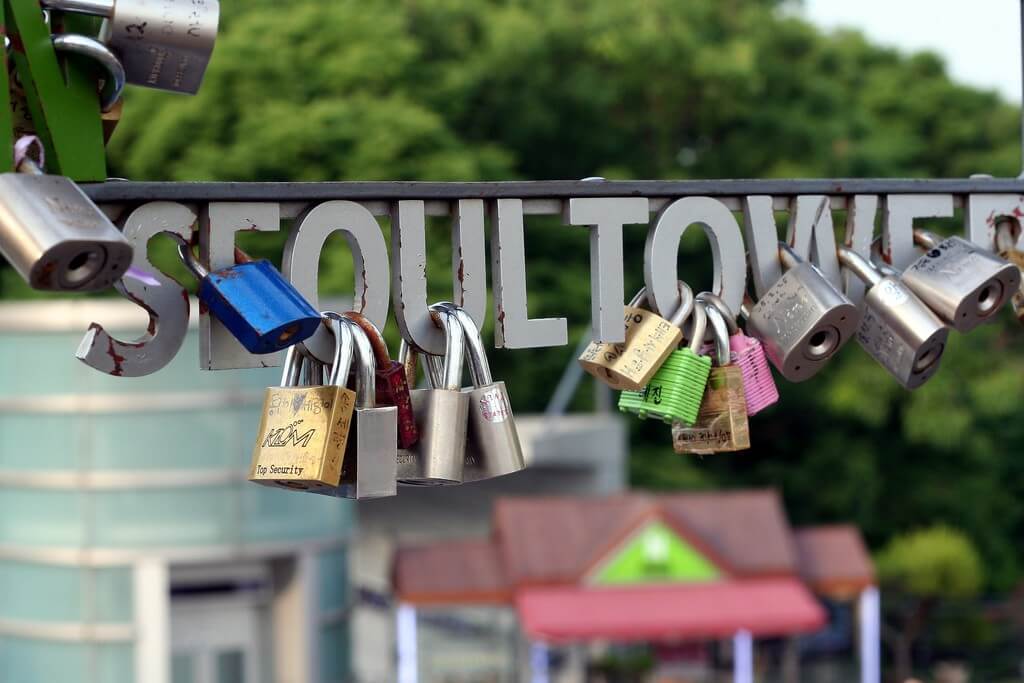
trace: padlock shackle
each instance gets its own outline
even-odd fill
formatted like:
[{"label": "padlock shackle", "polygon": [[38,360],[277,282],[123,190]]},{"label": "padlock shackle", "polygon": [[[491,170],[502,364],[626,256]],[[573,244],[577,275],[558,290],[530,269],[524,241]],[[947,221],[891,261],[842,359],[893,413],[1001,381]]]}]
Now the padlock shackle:
[{"label": "padlock shackle", "polygon": [[870,288],[875,286],[882,281],[883,276],[873,265],[868,259],[849,248],[841,245],[837,250],[837,254],[840,264],[851,271],[859,278]]},{"label": "padlock shackle", "polygon": [[1005,216],[997,218],[996,227],[995,243],[998,252],[1003,253],[1016,250],[1021,230],[1019,221]]},{"label": "padlock shackle", "polygon": [[335,312],[325,311],[322,315],[335,340],[335,347],[330,366],[331,372],[327,383],[332,386],[346,387],[348,381],[354,353],[354,342],[352,332],[348,325],[344,324],[343,317]]},{"label": "padlock shackle", "polygon": [[739,333],[739,329],[735,314],[732,311],[722,298],[718,295],[710,292],[703,292],[697,296],[697,301],[702,301],[714,308],[722,317],[727,326],[729,337]]},{"label": "padlock shackle", "polygon": [[707,316],[704,302],[695,302],[692,313],[693,323],[690,340],[687,347],[696,355],[699,355],[705,339],[707,328]]},{"label": "padlock shackle", "polygon": [[647,288],[645,286],[641,288],[629,302],[627,306],[634,308],[642,308],[647,299]]},{"label": "padlock shackle", "polygon": [[925,248],[926,249],[932,249],[942,242],[945,238],[933,232],[923,229],[913,229],[913,239],[916,244]]},{"label": "padlock shackle", "polygon": [[442,386],[436,388],[451,391],[460,391],[465,353],[465,334],[456,317],[440,305],[451,302],[442,302],[430,306],[431,315],[437,325],[440,320],[440,326],[445,330],[446,344],[442,377]]},{"label": "padlock shackle", "polygon": [[178,242],[178,253],[184,265],[200,282],[209,276],[209,271],[197,261],[190,242],[180,235],[171,232],[171,236]]},{"label": "padlock shackle", "polygon": [[695,303],[695,299],[692,289],[684,281],[678,281],[678,290],[681,302],[679,307],[669,320],[670,324],[681,329],[686,320],[693,314]]},{"label": "padlock shackle", "polygon": [[805,262],[796,253],[789,244],[780,241],[779,244],[778,250],[780,261],[786,270],[789,270],[795,268]]},{"label": "padlock shackle", "polygon": [[280,387],[293,387],[299,385],[301,378],[301,373],[305,359],[301,343],[288,347],[283,364],[282,375]]},{"label": "padlock shackle", "polygon": [[53,48],[59,52],[66,52],[86,57],[96,62],[107,72],[108,76],[105,80],[101,101],[101,111],[105,113],[111,111],[121,98],[126,84],[127,76],[123,65],[114,53],[104,44],[90,37],[78,34],[59,34],[52,37]]},{"label": "padlock shackle", "polygon": [[351,332],[355,349],[356,377],[356,408],[369,409],[376,407],[376,366],[372,346],[366,334],[358,324],[349,319],[343,317],[342,323],[348,326]]},{"label": "padlock shackle", "polygon": [[717,308],[713,303],[698,298],[698,304],[704,307],[706,316],[713,331],[713,335],[717,359],[717,363],[720,367],[724,367],[730,363],[731,353],[730,355],[729,332],[725,317]]},{"label": "padlock shackle", "polygon": [[354,311],[348,311],[342,315],[358,325],[365,333],[372,347],[377,367],[384,368],[389,366],[391,362],[390,353],[385,340],[378,327],[361,313]]},{"label": "padlock shackle", "polygon": [[438,305],[443,309],[454,315],[463,331],[466,348],[466,356],[468,361],[470,373],[475,388],[479,388],[493,384],[493,377],[489,367],[489,363],[479,329],[471,316],[462,308],[450,303],[446,302]]},{"label": "padlock shackle", "polygon": [[42,0],[41,4],[46,9],[72,13],[76,13],[110,18],[113,14],[116,0]]}]

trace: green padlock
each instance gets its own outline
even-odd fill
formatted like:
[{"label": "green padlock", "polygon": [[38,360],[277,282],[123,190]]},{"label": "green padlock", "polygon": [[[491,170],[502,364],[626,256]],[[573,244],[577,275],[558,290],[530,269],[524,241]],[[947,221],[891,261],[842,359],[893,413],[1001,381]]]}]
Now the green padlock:
[{"label": "green padlock", "polygon": [[637,414],[642,420],[652,416],[670,424],[676,420],[691,425],[696,421],[708,381],[712,363],[710,357],[698,355],[703,344],[707,325],[705,303],[698,301],[693,310],[693,321],[691,338],[688,347],[673,352],[653,377],[647,386],[641,391],[625,391],[620,394],[619,411]]}]

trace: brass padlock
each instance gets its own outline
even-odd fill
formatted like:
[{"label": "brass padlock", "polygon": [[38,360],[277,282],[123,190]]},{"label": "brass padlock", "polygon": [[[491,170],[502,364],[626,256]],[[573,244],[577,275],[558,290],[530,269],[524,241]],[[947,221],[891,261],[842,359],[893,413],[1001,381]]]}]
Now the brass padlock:
[{"label": "brass padlock", "polygon": [[[304,348],[299,344],[288,347],[281,386],[268,388],[248,480],[264,485],[323,493],[332,491],[339,486],[356,396],[355,392],[344,387],[351,364],[354,345],[351,331],[336,314],[324,314],[337,342],[328,386],[297,386],[305,363]],[[307,374],[307,381],[323,381],[322,367],[310,366],[314,371]]]},{"label": "brass padlock", "polygon": [[697,419],[691,427],[680,421],[673,422],[672,430],[674,451],[678,453],[705,454],[740,451],[750,449],[749,427],[742,371],[738,366],[730,364],[729,330],[725,318],[711,301],[706,302],[698,296],[697,306],[704,305],[707,318],[714,332],[717,365],[712,368]]},{"label": "brass padlock", "polygon": [[[1017,248],[1017,244],[1020,230],[1017,223],[1009,219],[1003,219],[996,224],[996,243],[999,255],[1014,265],[1024,273],[1024,252]],[[1020,323],[1024,324],[1024,278],[1022,278],[1021,285],[1012,293],[1011,302],[1014,313]]]},{"label": "brass padlock", "polygon": [[681,325],[691,314],[694,301],[692,291],[685,283],[680,283],[681,306],[669,321],[643,307],[646,300],[646,288],[642,289],[625,308],[625,341],[619,344],[601,343],[592,342],[577,360],[585,371],[615,390],[639,391],[643,389],[672,352],[677,349],[682,337]]}]

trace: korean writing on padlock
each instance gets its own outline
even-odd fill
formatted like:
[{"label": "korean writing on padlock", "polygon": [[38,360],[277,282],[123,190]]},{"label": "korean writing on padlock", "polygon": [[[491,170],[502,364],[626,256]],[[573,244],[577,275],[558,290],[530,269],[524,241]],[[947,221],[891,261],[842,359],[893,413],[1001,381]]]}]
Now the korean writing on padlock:
[{"label": "korean writing on padlock", "polygon": [[838,254],[841,264],[864,282],[868,288],[864,301],[864,312],[857,334],[858,343],[907,389],[916,389],[930,379],[938,369],[948,338],[949,328],[897,278],[891,275],[882,275],[867,259],[847,248],[839,247]]},{"label": "korean writing on padlock", "polygon": [[322,386],[322,370],[307,375],[305,380],[316,384],[299,387],[302,373],[311,363],[301,345],[290,346],[286,355],[281,386],[267,389],[249,476],[249,480],[269,486],[318,492],[335,489],[340,482],[356,397],[356,393],[344,387],[352,360],[354,344],[351,332],[336,314],[324,313],[337,343],[329,386]]},{"label": "korean writing on padlock", "polygon": [[674,421],[672,431],[674,448],[677,453],[688,453],[703,454],[744,450],[750,447],[749,430],[742,372],[737,365],[731,364],[730,337],[726,319],[714,304],[699,294],[697,304],[703,307],[714,333],[714,341],[716,365],[711,369],[699,413],[691,426],[679,421]]},{"label": "korean writing on padlock", "polygon": [[621,393],[618,405],[620,411],[637,414],[642,420],[651,417],[670,423],[676,419],[690,425],[696,420],[711,368],[711,358],[700,354],[706,332],[707,318],[704,305],[699,303],[693,309],[690,339],[688,347],[672,352],[644,389],[638,392],[625,391]]},{"label": "korean writing on padlock", "polygon": [[681,325],[690,315],[693,305],[693,293],[685,283],[680,283],[680,306],[670,320],[666,320],[655,313],[643,307],[647,299],[646,288],[641,289],[631,302],[624,308],[625,341],[619,344],[592,342],[578,359],[584,370],[613,389],[638,391],[643,388],[669,355],[677,348],[682,335]]},{"label": "korean writing on padlock", "polygon": [[472,318],[464,309],[449,303],[442,303],[438,307],[454,316],[463,332],[467,351],[466,355],[473,387],[465,391],[470,397],[468,432],[465,464],[464,481],[471,481],[508,475],[522,470],[526,467],[518,432],[512,410],[507,388],[504,381],[494,382],[479,330]]},{"label": "korean writing on padlock", "polygon": [[856,307],[845,296],[835,289],[813,264],[802,261],[788,245],[779,243],[779,256],[785,269],[781,277],[751,309],[748,319],[748,332],[763,343],[767,356],[783,376],[791,382],[805,381],[819,372],[828,360],[840,350],[853,336],[859,317]]}]

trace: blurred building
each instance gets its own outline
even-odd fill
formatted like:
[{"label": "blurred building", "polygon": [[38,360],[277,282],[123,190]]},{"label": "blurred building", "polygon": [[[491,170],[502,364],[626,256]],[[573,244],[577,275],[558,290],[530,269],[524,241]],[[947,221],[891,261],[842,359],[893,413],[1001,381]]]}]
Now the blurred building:
[{"label": "blurred building", "polygon": [[[519,681],[570,683],[585,680],[618,680],[630,663],[608,646],[637,643],[649,646],[632,654],[649,657],[649,669],[663,681],[711,681],[722,663],[730,664],[735,682],[748,683],[774,659],[772,680],[799,681],[802,655],[860,643],[860,681],[878,682],[878,601],[873,565],[858,530],[849,526],[791,528],[777,493],[769,490],[670,494],[666,495],[564,496],[504,498],[495,503],[490,535],[403,546],[397,553],[393,581],[400,606],[397,611],[399,682],[404,683]],[[458,618],[472,626],[459,635],[461,661],[492,661],[492,670],[473,673],[436,643],[439,627]],[[506,643],[480,638],[488,619],[505,626]],[[860,630],[852,630],[849,615],[855,604]],[[641,680],[636,672],[621,680]]]},{"label": "blurred building", "polygon": [[278,370],[199,372],[197,332],[193,329],[177,358],[159,373],[138,380],[105,376],[77,361],[73,355],[87,326],[95,320],[125,339],[135,338],[148,322],[138,307],[124,302],[80,302],[0,304],[0,679],[5,683],[298,683],[349,680],[347,550],[356,507],[347,501],[270,489],[245,482],[264,387],[278,382]]}]

